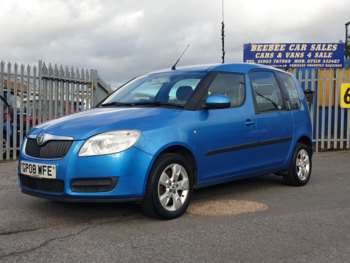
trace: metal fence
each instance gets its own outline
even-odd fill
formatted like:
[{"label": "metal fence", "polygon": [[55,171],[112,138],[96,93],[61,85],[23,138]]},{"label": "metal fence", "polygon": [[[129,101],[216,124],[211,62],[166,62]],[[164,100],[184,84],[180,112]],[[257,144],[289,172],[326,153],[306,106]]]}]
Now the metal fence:
[{"label": "metal fence", "polygon": [[316,151],[346,150],[350,150],[350,110],[341,108],[340,105],[340,88],[342,83],[350,83],[350,68],[345,68],[341,69],[296,70],[292,71],[300,82],[305,92],[313,91],[313,96],[310,105],[310,111],[313,128],[313,139]]},{"label": "metal fence", "polygon": [[17,158],[17,152],[25,134],[33,127],[46,121],[59,117],[91,108],[94,102],[94,93],[97,86],[97,71],[93,70],[78,69],[71,67],[66,67],[54,65],[47,65],[40,60],[37,66],[29,66],[0,62],[0,149],[0,160],[8,160]]},{"label": "metal fence", "polygon": [[[17,159],[17,152],[25,134],[33,127],[45,121],[73,113],[90,109],[96,102],[96,87],[107,85],[99,81],[97,71],[71,68],[43,63],[39,61],[38,66],[29,66],[0,62],[0,132],[0,160]],[[313,128],[313,140],[316,151],[345,150],[350,150],[350,110],[340,108],[340,87],[342,83],[350,83],[350,68],[345,69],[292,70],[306,92],[312,92],[313,96],[309,105]]]}]

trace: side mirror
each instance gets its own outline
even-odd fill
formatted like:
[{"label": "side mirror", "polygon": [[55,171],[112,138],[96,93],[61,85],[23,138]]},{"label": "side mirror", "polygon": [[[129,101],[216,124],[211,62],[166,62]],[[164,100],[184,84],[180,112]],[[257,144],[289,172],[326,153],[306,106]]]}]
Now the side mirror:
[{"label": "side mirror", "polygon": [[219,109],[228,108],[232,105],[231,104],[230,98],[224,95],[211,95],[206,99],[205,106],[208,109]]}]

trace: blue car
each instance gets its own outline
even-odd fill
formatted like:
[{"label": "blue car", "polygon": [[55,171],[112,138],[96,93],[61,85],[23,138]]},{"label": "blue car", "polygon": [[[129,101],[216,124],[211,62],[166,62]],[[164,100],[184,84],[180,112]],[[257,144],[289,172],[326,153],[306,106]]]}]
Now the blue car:
[{"label": "blue car", "polygon": [[166,219],[176,218],[186,211],[194,189],[248,177],[274,173],[282,176],[288,185],[303,186],[309,181],[312,167],[312,149],[311,124],[306,99],[294,75],[271,67],[249,64],[221,64],[217,65],[195,66],[155,72],[136,78],[120,87],[94,109],[50,121],[34,128],[27,136],[22,146],[19,162],[19,182],[23,193],[50,199],[81,201],[104,200],[139,200],[146,214]]}]

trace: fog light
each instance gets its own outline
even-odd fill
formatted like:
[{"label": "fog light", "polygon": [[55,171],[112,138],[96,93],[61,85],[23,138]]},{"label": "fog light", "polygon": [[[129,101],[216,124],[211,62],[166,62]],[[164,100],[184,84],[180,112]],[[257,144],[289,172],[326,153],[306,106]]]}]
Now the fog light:
[{"label": "fog light", "polygon": [[99,178],[89,179],[91,178],[85,179],[73,179],[71,185],[72,191],[75,192],[107,192],[112,190],[117,184],[118,178],[116,177],[108,177],[104,178]]}]

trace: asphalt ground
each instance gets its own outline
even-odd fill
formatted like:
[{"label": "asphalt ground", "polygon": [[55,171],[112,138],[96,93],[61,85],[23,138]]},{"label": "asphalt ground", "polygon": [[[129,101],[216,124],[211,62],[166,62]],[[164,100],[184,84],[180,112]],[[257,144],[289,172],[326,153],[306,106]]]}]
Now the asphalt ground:
[{"label": "asphalt ground", "polygon": [[22,194],[16,184],[16,162],[0,163],[0,262],[294,262],[350,262],[350,152],[335,152],[333,153],[321,153],[314,156],[312,180],[306,187],[292,187],[283,185],[281,178],[273,175],[239,181],[199,190],[194,193],[194,198],[188,212],[183,217],[169,221],[161,221],[145,217],[136,204],[103,203],[87,204],[61,203],[39,199]]}]

